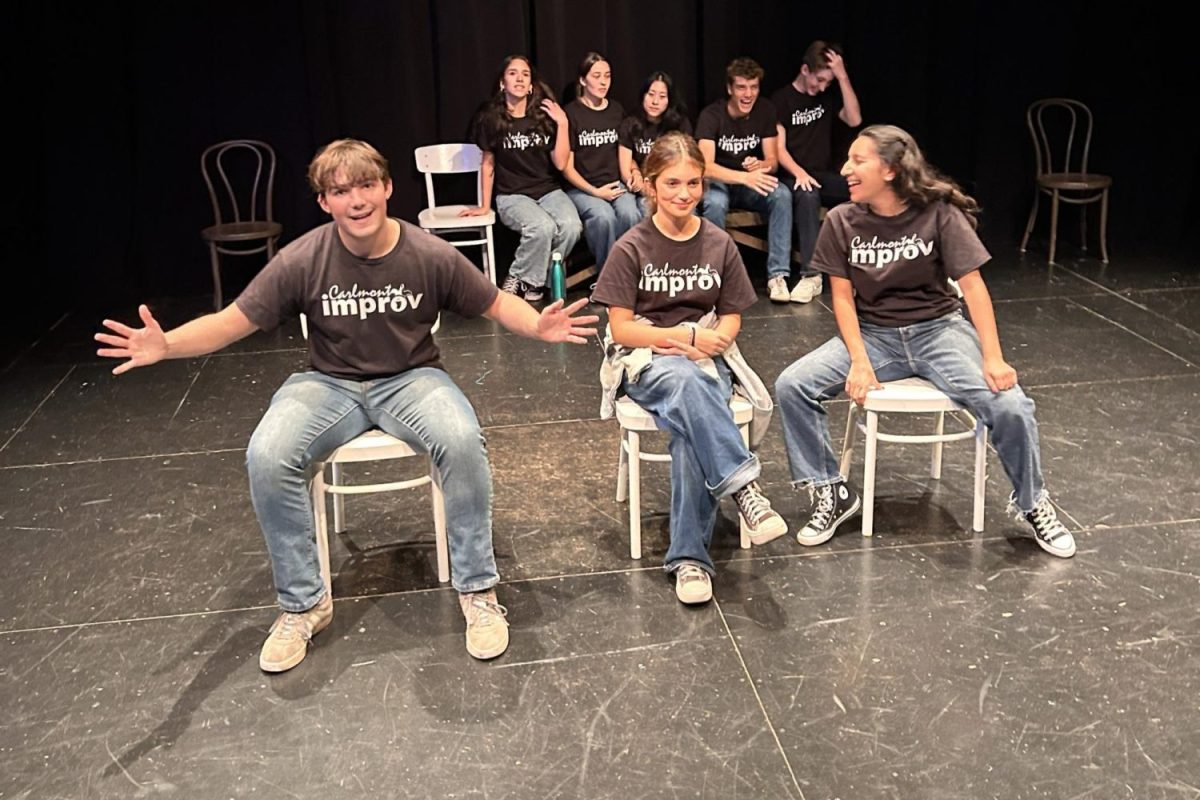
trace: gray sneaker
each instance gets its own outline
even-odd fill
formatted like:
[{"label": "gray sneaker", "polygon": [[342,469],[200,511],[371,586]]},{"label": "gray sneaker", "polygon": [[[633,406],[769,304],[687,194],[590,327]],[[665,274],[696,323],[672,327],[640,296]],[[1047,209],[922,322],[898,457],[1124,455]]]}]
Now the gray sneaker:
[{"label": "gray sneaker", "polygon": [[772,509],[770,502],[762,493],[756,482],[752,482],[733,494],[734,499],[738,506],[741,517],[746,523],[752,544],[759,545],[769,542],[787,533],[787,525],[780,515]]}]

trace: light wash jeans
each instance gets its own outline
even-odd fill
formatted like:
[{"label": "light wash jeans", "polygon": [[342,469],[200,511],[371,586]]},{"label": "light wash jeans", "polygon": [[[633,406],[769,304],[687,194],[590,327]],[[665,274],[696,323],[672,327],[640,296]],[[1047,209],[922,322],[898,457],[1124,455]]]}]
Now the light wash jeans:
[{"label": "light wash jeans", "polygon": [[560,252],[565,260],[579,239],[583,229],[574,205],[563,191],[557,189],[536,200],[524,195],[498,195],[495,199],[496,212],[502,224],[521,235],[509,273],[533,287],[546,286],[551,254],[556,251]]},{"label": "light wash jeans", "polygon": [[[984,380],[980,343],[974,327],[957,311],[943,317],[896,328],[874,325],[860,320],[862,335],[875,376],[881,382],[916,376],[925,378],[983,422],[991,433],[991,441],[1016,492],[1015,503],[1022,513],[1030,512],[1045,493],[1040,464],[1040,450],[1034,403],[1019,386],[993,393]],[[777,406],[782,416],[786,448],[793,483],[799,486],[822,486],[840,480],[838,459],[832,450],[824,402],[841,394],[850,368],[850,356],[841,338],[833,338],[786,368],[776,381]]]},{"label": "light wash jeans", "polygon": [[279,604],[285,611],[298,612],[314,607],[323,595],[309,485],[313,463],[373,427],[429,452],[442,477],[453,585],[460,593],[488,589],[498,582],[491,535],[491,477],[483,435],[471,404],[445,371],[435,368],[417,368],[391,377],[362,381],[339,379],[315,371],[293,374],[273,396],[270,406],[251,437],[246,456],[253,505],[270,555]]},{"label": "light wash jeans", "polygon": [[715,379],[686,357],[655,355],[653,361],[638,377],[636,382],[624,381],[624,391],[634,401],[653,415],[659,428],[670,433],[671,479],[670,544],[664,565],[669,573],[690,562],[714,575],[715,568],[708,552],[720,499],[732,494],[758,478],[761,468],[757,457],[749,452],[734,421],[728,405],[732,389],[730,371],[721,357],[715,359],[721,379]]},{"label": "light wash jeans", "polygon": [[615,242],[630,228],[641,220],[642,214],[638,205],[638,197],[622,184],[627,191],[611,202],[593,196],[581,190],[573,188],[567,190],[567,194],[578,211],[589,248],[595,257],[597,268],[602,269]]},{"label": "light wash jeans", "polygon": [[726,217],[730,208],[738,208],[768,214],[768,244],[767,267],[768,277],[782,276],[788,278],[790,274],[792,227],[792,194],[782,180],[768,195],[764,196],[747,187],[739,185],[728,185],[719,181],[709,181],[704,194],[704,217],[724,230]]}]

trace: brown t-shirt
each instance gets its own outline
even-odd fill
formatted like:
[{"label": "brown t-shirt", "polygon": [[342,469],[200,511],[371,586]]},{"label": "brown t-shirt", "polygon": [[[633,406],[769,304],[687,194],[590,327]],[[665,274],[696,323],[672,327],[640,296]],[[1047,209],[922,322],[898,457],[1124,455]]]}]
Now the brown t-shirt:
[{"label": "brown t-shirt", "polygon": [[688,241],[676,241],[665,236],[649,217],[627,231],[615,245],[604,266],[591,298],[600,304],[630,309],[661,327],[670,327],[686,322],[696,322],[714,308],[718,315],[738,313],[754,304],[756,295],[735,244],[724,230],[703,219],[697,233]]},{"label": "brown t-shirt", "polygon": [[259,329],[270,330],[302,312],[308,316],[309,356],[312,368],[335,377],[359,380],[393,375],[418,367],[443,368],[430,330],[442,309],[467,317],[478,316],[492,305],[499,291],[454,246],[408,223],[401,221],[401,238],[390,253],[374,259],[356,257],[344,246],[333,222],[316,228],[282,249],[234,302]]},{"label": "brown t-shirt", "polygon": [[881,326],[899,327],[939,317],[959,309],[961,304],[946,278],[961,279],[991,259],[962,210],[941,201],[921,209],[911,207],[895,217],[882,217],[857,204],[844,203],[829,212],[820,232],[811,265],[821,272],[849,279],[854,289],[858,315],[864,321]]}]

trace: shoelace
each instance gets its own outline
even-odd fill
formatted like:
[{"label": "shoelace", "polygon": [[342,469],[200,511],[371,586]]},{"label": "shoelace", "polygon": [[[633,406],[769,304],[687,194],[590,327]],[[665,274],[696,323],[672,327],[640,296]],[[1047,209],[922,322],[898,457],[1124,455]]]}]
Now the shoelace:
[{"label": "shoelace", "polygon": [[676,578],[677,582],[682,584],[694,581],[705,581],[708,577],[706,572],[700,568],[692,565],[685,565],[679,569]]},{"label": "shoelace", "polygon": [[507,611],[506,607],[482,597],[474,597],[471,601],[469,608],[475,611],[474,618],[474,623],[482,626],[486,626],[492,624],[494,617],[497,616],[504,619],[507,615]]},{"label": "shoelace", "polygon": [[822,531],[829,525],[835,508],[834,495],[834,490],[831,485],[816,487],[810,487],[810,501],[816,500],[817,506],[807,526]]},{"label": "shoelace", "polygon": [[738,503],[743,516],[753,524],[756,524],[769,514],[772,510],[766,498],[759,493],[755,485],[751,484],[738,494]]},{"label": "shoelace", "polygon": [[277,626],[281,638],[287,639],[293,636],[298,635],[306,641],[311,640],[311,627],[304,618],[303,614],[284,612]]},{"label": "shoelace", "polygon": [[1036,528],[1046,540],[1051,541],[1060,536],[1069,532],[1057,517],[1049,501],[1042,501],[1031,513]]}]

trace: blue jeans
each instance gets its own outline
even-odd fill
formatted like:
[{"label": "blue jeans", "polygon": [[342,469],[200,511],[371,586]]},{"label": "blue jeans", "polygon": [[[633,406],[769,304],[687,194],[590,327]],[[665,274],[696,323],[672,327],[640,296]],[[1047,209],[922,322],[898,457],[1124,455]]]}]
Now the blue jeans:
[{"label": "blue jeans", "polygon": [[850,200],[846,179],[835,172],[809,172],[815,180],[821,184],[821,188],[808,191],[797,188],[792,190],[793,202],[793,220],[797,246],[802,258],[802,267],[800,271],[801,276],[818,275],[817,271],[810,266],[820,228],[819,212],[822,206],[830,208]]},{"label": "blue jeans", "polygon": [[624,391],[629,397],[653,415],[659,428],[670,433],[671,479],[670,543],[664,567],[669,573],[690,562],[714,574],[715,568],[708,553],[720,499],[734,493],[759,477],[760,462],[747,448],[735,423],[728,405],[732,389],[730,372],[723,359],[715,358],[721,380],[714,379],[685,356],[656,356],[635,382],[624,381]]},{"label": "blue jeans", "polygon": [[782,276],[786,278],[790,276],[792,224],[792,202],[791,191],[781,181],[771,193],[764,196],[745,186],[735,185],[731,186],[719,181],[710,180],[704,194],[704,217],[724,230],[726,217],[729,208],[740,208],[768,215],[768,244],[767,267],[768,277]]},{"label": "blue jeans", "polygon": [[565,260],[582,234],[582,225],[574,206],[564,192],[556,189],[536,200],[524,195],[498,195],[495,199],[495,206],[498,217],[505,226],[520,234],[520,240],[508,273],[535,287],[546,286],[550,259],[553,252],[559,251]]},{"label": "blue jeans", "polygon": [[483,435],[468,399],[442,369],[418,368],[387,378],[359,381],[340,379],[317,372],[294,373],[273,396],[270,406],[251,437],[247,457],[252,502],[270,555],[279,604],[285,611],[298,612],[312,608],[324,594],[315,539],[314,514],[308,487],[313,463],[373,427],[429,452],[442,477],[453,585],[460,592],[479,591],[494,586],[499,580],[493,553],[491,531],[491,479]]},{"label": "blue jeans", "polygon": [[567,194],[578,211],[589,247],[596,259],[597,268],[602,269],[615,242],[631,227],[641,220],[642,214],[638,207],[637,196],[622,185],[627,191],[611,202],[601,199],[575,188],[568,189]]},{"label": "blue jeans", "polygon": [[[1045,492],[1040,465],[1040,450],[1034,403],[1019,387],[993,393],[984,380],[980,343],[974,327],[958,311],[946,316],[898,328],[883,327],[859,321],[866,350],[877,379],[882,382],[917,376],[924,378],[980,419],[991,432],[991,441],[1016,492],[1016,504],[1022,512],[1030,512]],[[787,367],[776,381],[777,404],[782,416],[786,447],[793,484],[800,486],[822,486],[840,480],[838,459],[832,451],[824,402],[842,393],[850,367],[850,356],[842,340],[836,337]]]}]

